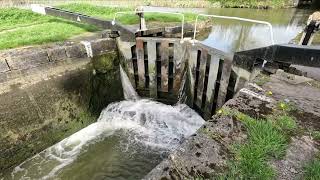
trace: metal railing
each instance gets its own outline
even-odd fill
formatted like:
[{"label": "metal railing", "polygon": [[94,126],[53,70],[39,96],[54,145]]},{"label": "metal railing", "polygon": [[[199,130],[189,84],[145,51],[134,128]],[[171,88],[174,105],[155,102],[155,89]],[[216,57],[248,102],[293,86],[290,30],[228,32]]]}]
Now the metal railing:
[{"label": "metal railing", "polygon": [[213,15],[202,14],[198,14],[200,15],[197,15],[195,23],[193,39],[193,43],[194,45],[197,31],[197,25],[199,17],[200,16],[207,17],[211,17],[223,19],[227,19],[243,21],[248,22],[256,23],[260,24],[264,24],[268,26],[270,31],[270,36],[272,45],[274,45],[275,44],[274,39],[273,28],[271,24],[271,23],[265,21],[261,21],[257,20],[242,18],[238,17],[225,16]]},{"label": "metal railing", "polygon": [[115,25],[117,16],[120,14],[128,14],[145,13],[156,13],[169,14],[178,15],[182,17],[181,26],[181,42],[185,41],[184,40],[184,26],[185,18],[183,13],[168,12],[158,11],[128,11],[126,12],[117,12],[115,13],[112,21],[112,25]]}]

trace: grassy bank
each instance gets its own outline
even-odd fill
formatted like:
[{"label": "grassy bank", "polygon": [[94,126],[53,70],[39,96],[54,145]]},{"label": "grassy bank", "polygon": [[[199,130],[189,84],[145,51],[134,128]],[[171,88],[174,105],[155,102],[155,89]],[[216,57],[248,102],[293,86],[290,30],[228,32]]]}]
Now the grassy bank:
[{"label": "grassy bank", "polygon": [[304,177],[306,180],[316,180],[320,179],[320,157],[318,157],[318,158],[314,160],[308,164],[307,165],[305,168],[305,172]]},{"label": "grassy bank", "polygon": [[[112,20],[114,15],[116,12],[127,11],[134,11],[134,8],[116,7],[112,7],[97,6],[89,4],[68,4],[64,5],[61,5],[58,7],[75,12],[82,13],[88,15],[102,18],[110,20]],[[176,15],[167,14],[155,13],[145,13],[145,18],[147,22],[160,22],[164,23],[173,22],[181,22],[181,17]],[[137,16],[133,14],[119,14],[116,20],[122,23],[127,25],[138,24],[139,22],[138,16]],[[185,13],[185,21],[189,22],[195,20],[196,15],[192,13]]]},{"label": "grassy bank", "polygon": [[290,134],[297,128],[294,118],[282,113],[271,116],[264,120],[257,120],[237,111],[234,111],[228,108],[220,110],[220,114],[234,117],[243,123],[246,129],[248,136],[247,142],[243,144],[235,144],[233,149],[235,158],[229,165],[229,172],[224,176],[220,178],[225,179],[241,177],[240,179],[275,179],[275,173],[272,167],[267,162],[273,158],[278,159],[284,156],[286,150],[289,143]]},{"label": "grassy bank", "polygon": [[52,42],[62,41],[79,34],[87,32],[98,30],[94,27],[83,24],[76,23],[52,17],[39,15],[28,10],[25,10],[13,8],[6,8],[0,10],[0,49],[5,49],[18,47],[22,46],[40,44]]},{"label": "grassy bank", "polygon": [[221,7],[229,7],[246,8],[283,8],[290,7],[293,5],[291,1],[289,0],[209,0],[210,2],[215,3],[219,3]]},{"label": "grassy bank", "polygon": [[[279,169],[275,170],[273,166],[271,165],[274,160],[284,160],[288,154],[286,154],[289,147],[292,147],[291,143],[292,137],[300,136],[304,133],[307,133],[308,129],[299,125],[299,120],[292,116],[297,109],[294,104],[283,102],[278,102],[277,107],[273,109],[273,113],[267,116],[263,119],[256,119],[240,112],[229,108],[224,108],[218,111],[218,115],[232,117],[243,124],[246,131],[247,137],[246,142],[241,142],[232,146],[233,159],[228,162],[228,171],[223,175],[217,179],[277,179],[278,178]],[[303,170],[299,176],[302,175],[302,179],[313,180],[320,179],[320,153],[312,160],[307,162],[304,166]],[[314,140],[318,141],[320,136],[318,131],[314,131],[313,136],[312,134]]]},{"label": "grassy bank", "polygon": [[199,8],[210,8],[229,7],[233,7],[256,8],[264,8],[268,7],[275,8],[282,8],[287,7],[292,5],[292,0],[169,0],[171,1],[165,0],[97,0],[93,1],[83,0],[27,0],[7,0],[9,1],[0,2],[0,6],[19,6],[28,4],[32,3],[36,3],[54,5],[59,5],[69,3],[91,3],[97,5],[106,5],[128,7],[134,7],[142,5],[149,6],[174,7]]},{"label": "grassy bank", "polygon": [[[61,19],[53,17],[40,15],[27,10],[14,8],[2,8],[0,12],[0,49],[6,49],[29,45],[43,44],[45,43],[61,41],[65,40],[71,37],[82,33],[96,31],[97,29],[91,25],[82,24]],[[68,4],[59,6],[61,8],[75,12],[77,12],[92,16],[99,17],[104,19],[111,20],[116,12],[123,11],[134,11],[134,8],[112,7],[113,8],[86,4]],[[146,13],[145,18],[147,22],[168,23],[176,23],[181,22],[181,16],[157,13]],[[116,20],[127,25],[138,24],[139,20],[137,16],[133,14],[127,14],[123,15],[119,15]],[[188,22],[195,20],[195,14],[189,13],[185,13],[185,21]]]}]

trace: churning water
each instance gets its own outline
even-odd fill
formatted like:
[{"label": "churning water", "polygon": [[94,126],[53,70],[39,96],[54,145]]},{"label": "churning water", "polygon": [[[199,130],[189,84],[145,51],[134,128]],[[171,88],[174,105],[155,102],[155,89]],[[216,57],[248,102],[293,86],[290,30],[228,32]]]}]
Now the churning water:
[{"label": "churning water", "polygon": [[[94,123],[29,159],[24,162],[15,168],[11,173],[7,175],[6,179],[91,179],[136,179],[141,178],[145,175],[161,161],[169,152],[173,150],[186,138],[195,132],[204,122],[201,117],[186,105],[182,104],[171,106],[145,99],[139,99],[133,94],[126,94],[127,93],[136,93],[131,91],[124,91],[125,95],[135,100],[126,100],[119,102],[112,103],[102,111],[98,120]],[[127,78],[122,77],[122,82],[125,86],[130,86]],[[121,76],[126,75],[121,68]]]}]

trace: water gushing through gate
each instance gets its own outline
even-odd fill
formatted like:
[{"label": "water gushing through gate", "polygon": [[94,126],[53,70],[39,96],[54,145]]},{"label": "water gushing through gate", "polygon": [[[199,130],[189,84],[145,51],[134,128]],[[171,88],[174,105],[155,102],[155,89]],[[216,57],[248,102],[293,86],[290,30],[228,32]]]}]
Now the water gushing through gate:
[{"label": "water gushing through gate", "polygon": [[131,84],[129,79],[127,75],[123,69],[121,65],[120,66],[120,71],[121,81],[123,89],[124,97],[127,100],[136,100],[138,99],[138,95],[137,93]]},{"label": "water gushing through gate", "polygon": [[194,111],[186,105],[182,104],[171,106],[146,99],[139,99],[122,67],[120,67],[121,78],[125,96],[127,100],[110,104],[101,113],[97,122],[92,124],[59,142],[24,162],[15,168],[11,173],[7,175],[6,179],[86,179],[90,178],[101,179],[126,179],[131,178],[136,179],[141,178],[160,162],[169,152],[173,150],[186,138],[195,132],[205,121]]}]

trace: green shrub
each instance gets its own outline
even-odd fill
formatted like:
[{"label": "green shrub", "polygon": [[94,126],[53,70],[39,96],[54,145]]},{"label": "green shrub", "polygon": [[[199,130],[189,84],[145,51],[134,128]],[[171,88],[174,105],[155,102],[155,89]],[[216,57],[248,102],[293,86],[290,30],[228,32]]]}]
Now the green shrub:
[{"label": "green shrub", "polygon": [[305,180],[319,180],[320,178],[320,161],[319,159],[315,159],[317,160],[314,160],[305,167],[305,172],[304,176]]}]

